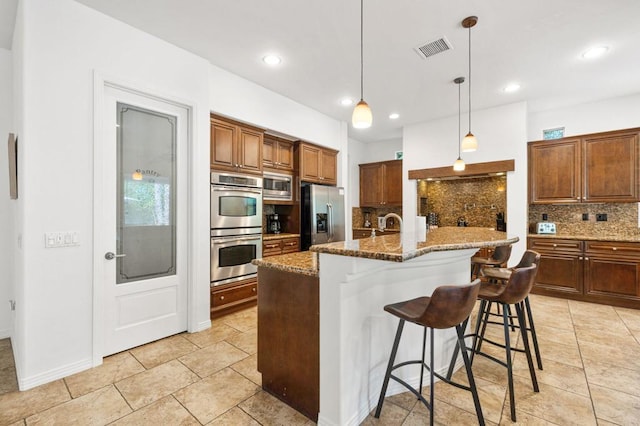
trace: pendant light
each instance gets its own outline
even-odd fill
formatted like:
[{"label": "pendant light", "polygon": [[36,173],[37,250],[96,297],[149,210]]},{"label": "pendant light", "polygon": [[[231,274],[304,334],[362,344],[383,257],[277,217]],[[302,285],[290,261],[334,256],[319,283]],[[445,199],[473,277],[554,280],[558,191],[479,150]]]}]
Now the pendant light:
[{"label": "pendant light", "polygon": [[460,85],[465,81],[465,77],[459,77],[454,79],[454,83],[458,85],[458,137],[457,141],[458,149],[458,157],[453,166],[453,171],[465,171],[465,162],[461,159],[460,146],[461,146],[460,142],[460,136],[461,114],[461,92]]},{"label": "pendant light", "polygon": [[372,124],[372,112],[369,106],[363,99],[363,0],[361,0],[361,18],[360,51],[361,55],[360,68],[361,73],[360,77],[361,89],[361,98],[360,100],[354,109],[352,116],[352,124],[354,128],[362,129],[363,128],[369,128]]},{"label": "pendant light", "polygon": [[472,152],[477,150],[478,143],[476,138],[471,131],[471,28],[477,24],[478,20],[477,16],[472,16],[465,18],[462,22],[462,26],[469,29],[469,58],[468,62],[469,68],[468,78],[469,82],[469,94],[468,98],[469,104],[469,129],[467,134],[462,141],[462,152]]}]

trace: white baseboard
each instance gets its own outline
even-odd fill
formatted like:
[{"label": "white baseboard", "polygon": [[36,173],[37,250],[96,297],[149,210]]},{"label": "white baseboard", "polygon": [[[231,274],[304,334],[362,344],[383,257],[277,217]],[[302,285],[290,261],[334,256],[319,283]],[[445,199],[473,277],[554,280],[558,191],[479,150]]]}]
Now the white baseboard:
[{"label": "white baseboard", "polygon": [[66,377],[79,372],[92,368],[92,360],[91,357],[57,368],[29,377],[18,377],[18,385],[20,390],[23,391]]},{"label": "white baseboard", "polygon": [[197,329],[192,332],[197,332],[202,331],[211,327],[212,324],[210,318],[209,320],[203,321],[199,323],[198,322]]}]

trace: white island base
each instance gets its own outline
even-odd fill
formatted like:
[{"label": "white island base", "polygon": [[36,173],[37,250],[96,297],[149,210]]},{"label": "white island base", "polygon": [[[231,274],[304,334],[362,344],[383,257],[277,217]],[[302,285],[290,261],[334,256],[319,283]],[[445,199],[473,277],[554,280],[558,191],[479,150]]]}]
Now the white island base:
[{"label": "white island base", "polygon": [[[442,285],[462,285],[469,282],[471,257],[478,248],[446,251],[436,251],[401,262],[397,262],[323,253],[319,253],[320,309],[320,404],[318,425],[359,425],[376,406],[399,319],[383,310],[384,305],[422,296],[430,296],[435,288]],[[456,343],[455,328],[435,331],[434,371],[445,375]],[[423,328],[407,322],[395,362],[421,358]],[[396,375],[417,388],[421,369],[417,364],[394,371]],[[390,381],[386,396],[408,391],[395,381]],[[428,383],[428,373],[425,368],[425,383]],[[461,359],[456,369],[462,365]]]}]

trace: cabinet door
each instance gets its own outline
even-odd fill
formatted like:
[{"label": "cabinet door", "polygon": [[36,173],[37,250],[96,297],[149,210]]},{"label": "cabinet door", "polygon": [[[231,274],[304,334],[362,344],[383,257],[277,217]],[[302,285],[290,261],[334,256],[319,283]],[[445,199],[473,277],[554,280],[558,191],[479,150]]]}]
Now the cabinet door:
[{"label": "cabinet door", "polygon": [[320,163],[321,159],[320,157],[321,153],[319,148],[312,146],[301,144],[300,147],[300,159],[301,163],[300,168],[300,179],[302,180],[314,182],[320,182]]},{"label": "cabinet door", "polygon": [[239,127],[238,144],[239,165],[242,172],[262,174],[262,159],[263,137],[263,133],[257,130]]},{"label": "cabinet door", "polygon": [[617,134],[600,137],[585,138],[583,147],[584,153],[584,201],[597,202],[629,202],[638,201],[638,172],[637,168],[638,156],[638,134],[633,132],[628,134]]},{"label": "cabinet door", "polygon": [[582,241],[545,238],[529,238],[527,247],[542,254],[534,286],[534,293],[554,295],[583,295],[583,245]]},{"label": "cabinet door", "polygon": [[282,247],[282,252],[283,254],[296,252],[300,251],[300,247],[299,238],[284,238],[281,243]]},{"label": "cabinet door", "polygon": [[263,168],[276,168],[276,159],[277,141],[266,136],[263,139],[263,153],[262,151],[263,158]]},{"label": "cabinet door", "polygon": [[585,293],[591,296],[604,298],[605,303],[607,298],[619,298],[640,301],[640,293],[639,289],[640,277],[640,261],[629,259],[622,259],[594,254],[588,254],[585,258]]},{"label": "cabinet door", "polygon": [[325,150],[321,150],[321,173],[320,178],[323,183],[336,185],[337,181],[337,155],[333,151]]},{"label": "cabinet door", "polygon": [[370,164],[362,164],[359,166],[360,170],[360,207],[379,207],[382,203],[382,169],[379,163],[372,163]]},{"label": "cabinet door", "polygon": [[568,203],[577,203],[581,201],[581,188],[580,139],[553,142],[543,141],[529,144],[529,200],[531,204]]},{"label": "cabinet door", "polygon": [[293,155],[293,143],[286,141],[278,141],[277,145],[276,166],[277,168],[290,171],[293,171],[294,166]]},{"label": "cabinet door", "polygon": [[387,206],[402,206],[402,164],[402,160],[394,160],[396,161],[391,161],[384,164],[383,182],[384,188],[384,195],[383,200]]},{"label": "cabinet door", "polygon": [[210,125],[211,153],[211,169],[236,170],[235,166],[237,162],[235,150],[235,142],[237,135],[237,127],[231,124],[212,119]]}]

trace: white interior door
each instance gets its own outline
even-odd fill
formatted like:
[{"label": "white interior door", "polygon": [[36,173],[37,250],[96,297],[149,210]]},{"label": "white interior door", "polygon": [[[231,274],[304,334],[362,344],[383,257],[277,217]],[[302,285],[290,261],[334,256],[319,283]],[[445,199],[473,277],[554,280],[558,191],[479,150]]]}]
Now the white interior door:
[{"label": "white interior door", "polygon": [[187,326],[187,192],[188,112],[186,108],[174,104],[107,86],[105,90],[104,118],[103,201],[103,223],[97,225],[97,232],[102,232],[104,272],[104,355],[111,354],[186,330]]}]

